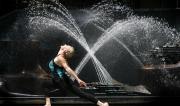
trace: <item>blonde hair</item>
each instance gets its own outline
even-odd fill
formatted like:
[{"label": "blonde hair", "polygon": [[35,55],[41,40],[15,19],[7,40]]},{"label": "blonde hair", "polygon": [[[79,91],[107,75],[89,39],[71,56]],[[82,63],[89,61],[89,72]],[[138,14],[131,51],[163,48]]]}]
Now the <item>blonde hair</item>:
[{"label": "blonde hair", "polygon": [[65,58],[69,59],[70,58],[74,55],[74,47],[73,47],[69,45],[67,45],[68,49],[66,53],[65,54]]}]

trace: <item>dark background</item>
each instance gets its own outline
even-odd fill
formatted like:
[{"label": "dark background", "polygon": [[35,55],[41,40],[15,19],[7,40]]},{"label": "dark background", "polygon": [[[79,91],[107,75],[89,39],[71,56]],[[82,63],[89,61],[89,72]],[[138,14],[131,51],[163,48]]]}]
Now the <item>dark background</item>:
[{"label": "dark background", "polygon": [[[180,7],[180,3],[179,0],[115,0],[121,2],[122,4],[126,4],[128,6],[134,9],[140,9],[147,8],[152,9],[156,8],[167,9],[167,8],[172,9],[176,9]],[[14,10],[14,9],[23,8],[27,5],[30,0],[1,0],[0,3],[0,9],[1,15],[2,15]],[[71,7],[71,9],[76,8],[85,8],[89,7],[93,4],[97,3],[102,0],[59,0],[61,3],[70,9]],[[113,0],[111,1],[116,1],[114,0]]]}]

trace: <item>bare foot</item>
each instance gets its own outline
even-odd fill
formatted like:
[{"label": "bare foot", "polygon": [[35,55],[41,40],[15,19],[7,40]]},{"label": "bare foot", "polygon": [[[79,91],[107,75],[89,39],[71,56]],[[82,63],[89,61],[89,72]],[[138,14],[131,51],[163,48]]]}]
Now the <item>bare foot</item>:
[{"label": "bare foot", "polygon": [[46,104],[43,106],[51,106],[51,104]]},{"label": "bare foot", "polygon": [[108,102],[105,102],[105,104],[104,102],[102,106],[109,106]]}]

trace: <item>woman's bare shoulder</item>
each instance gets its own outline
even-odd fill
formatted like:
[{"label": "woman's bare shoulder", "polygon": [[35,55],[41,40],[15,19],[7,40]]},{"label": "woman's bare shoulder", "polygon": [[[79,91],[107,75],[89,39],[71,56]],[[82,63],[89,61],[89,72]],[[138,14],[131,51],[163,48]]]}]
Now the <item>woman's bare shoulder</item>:
[{"label": "woman's bare shoulder", "polygon": [[59,62],[63,63],[67,61],[66,60],[63,56],[58,56],[58,58]]}]

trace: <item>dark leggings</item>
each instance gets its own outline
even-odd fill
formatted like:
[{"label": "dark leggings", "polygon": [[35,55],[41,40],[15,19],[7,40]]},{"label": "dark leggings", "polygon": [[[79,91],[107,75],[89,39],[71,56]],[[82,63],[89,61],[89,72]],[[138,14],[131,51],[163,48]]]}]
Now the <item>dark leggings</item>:
[{"label": "dark leggings", "polygon": [[80,88],[76,86],[70,78],[65,74],[62,78],[59,78],[59,77],[55,75],[53,79],[53,84],[62,91],[62,92],[65,96],[67,94],[67,90],[69,90],[73,93],[77,95],[82,98],[84,98],[94,103],[95,104],[97,104],[98,100],[99,99],[97,99],[92,95],[81,90],[80,89]]}]

